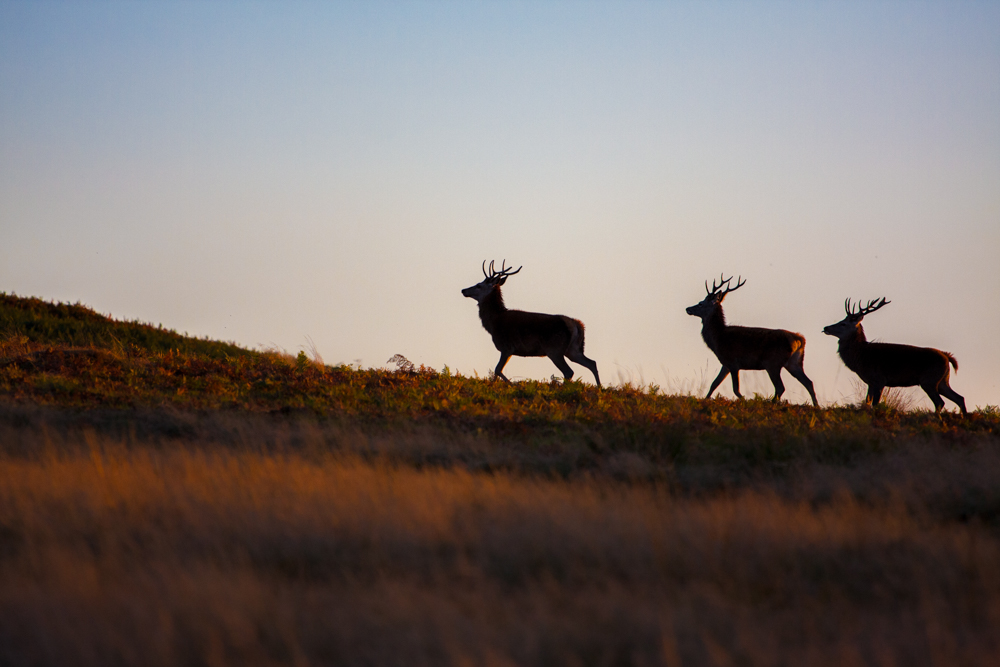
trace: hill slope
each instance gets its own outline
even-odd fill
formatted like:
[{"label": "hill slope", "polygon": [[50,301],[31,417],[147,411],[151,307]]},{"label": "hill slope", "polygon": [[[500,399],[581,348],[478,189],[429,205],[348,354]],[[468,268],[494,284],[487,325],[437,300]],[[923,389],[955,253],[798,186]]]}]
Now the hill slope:
[{"label": "hill slope", "polygon": [[654,387],[617,386],[603,389],[577,382],[522,382],[511,384],[411,367],[396,371],[324,366],[306,358],[246,350],[230,344],[191,338],[149,325],[115,321],[86,308],[3,295],[0,301],[0,400],[14,405],[80,409],[218,411],[236,414],[289,414],[382,433],[418,428],[429,429],[446,440],[454,435],[491,438],[517,450],[516,466],[562,472],[592,467],[622,451],[638,456],[658,470],[708,463],[741,470],[770,469],[802,461],[842,463],[863,454],[885,451],[906,440],[933,438],[956,444],[984,438],[995,443],[1000,437],[1000,412],[982,409],[963,419],[957,414],[835,407],[822,409],[758,399],[735,401],[662,394]]},{"label": "hill slope", "polygon": [[28,342],[37,344],[117,350],[136,348],[149,352],[176,352],[218,358],[253,355],[253,352],[233,344],[185,336],[160,326],[156,327],[145,323],[116,321],[80,304],[54,303],[31,297],[21,297],[0,291],[0,339],[23,337]]}]

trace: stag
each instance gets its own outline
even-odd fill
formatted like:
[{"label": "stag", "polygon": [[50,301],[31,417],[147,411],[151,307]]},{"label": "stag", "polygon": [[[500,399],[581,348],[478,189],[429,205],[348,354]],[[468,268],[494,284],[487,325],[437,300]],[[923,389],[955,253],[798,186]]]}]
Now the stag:
[{"label": "stag", "polygon": [[891,302],[883,298],[870,301],[862,307],[859,301],[853,310],[849,299],[845,300],[846,318],[823,329],[824,333],[839,338],[838,352],[845,365],[859,376],[868,386],[866,404],[879,405],[882,392],[885,387],[908,387],[918,385],[928,394],[938,413],[944,406],[943,395],[958,405],[963,415],[967,415],[964,398],[949,386],[949,364],[958,370],[958,362],[952,354],[933,348],[867,341],[861,322],[864,316],[878,310]]},{"label": "stag", "polygon": [[482,269],[485,279],[477,284],[462,290],[462,295],[477,300],[479,307],[479,314],[483,327],[491,334],[494,344],[501,355],[494,372],[496,376],[510,383],[502,371],[511,356],[536,357],[547,356],[559,369],[567,380],[573,378],[574,372],[567,362],[566,358],[591,370],[594,375],[597,386],[601,386],[596,362],[584,356],[584,325],[581,321],[565,316],[510,310],[505,306],[500,288],[510,276],[517,274],[521,269],[507,268],[504,261],[499,272],[494,270],[494,261],[490,262],[488,274],[484,260]]},{"label": "stag", "polygon": [[774,401],[778,401],[784,392],[784,386],[780,376],[781,369],[785,367],[807,390],[814,406],[818,405],[812,382],[806,375],[803,368],[805,340],[801,334],[779,329],[758,328],[727,325],[721,303],[727,294],[743,286],[746,281],[738,279],[737,286],[730,287],[732,278],[726,279],[720,276],[721,283],[716,285],[714,279],[711,291],[705,282],[707,296],[699,303],[686,309],[689,315],[701,317],[702,323],[702,338],[723,365],[720,372],[713,382],[705,398],[709,398],[726,377],[732,372],[733,391],[737,397],[743,398],[739,388],[739,370],[766,370],[775,388]]}]

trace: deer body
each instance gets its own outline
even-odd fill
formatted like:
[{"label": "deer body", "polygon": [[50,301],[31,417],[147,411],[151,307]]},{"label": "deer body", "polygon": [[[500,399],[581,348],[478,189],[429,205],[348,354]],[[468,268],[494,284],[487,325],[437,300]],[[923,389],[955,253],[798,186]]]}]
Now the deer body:
[{"label": "deer body", "polygon": [[504,268],[498,273],[494,271],[492,262],[490,268],[492,275],[486,274],[484,262],[484,274],[487,278],[476,285],[462,290],[464,296],[476,299],[479,305],[479,316],[484,328],[490,333],[494,344],[501,356],[495,370],[495,375],[508,382],[502,371],[511,356],[536,357],[549,357],[568,380],[575,374],[565,359],[579,363],[592,371],[597,385],[601,386],[596,362],[584,356],[584,326],[581,321],[562,315],[555,315],[508,309],[504,303],[500,288],[508,276],[517,273]]},{"label": "deer body", "polygon": [[[710,387],[706,398],[710,397],[727,376],[732,373],[733,394],[743,399],[739,389],[739,370],[766,370],[775,388],[774,401],[779,400],[785,389],[780,376],[781,369],[785,367],[807,389],[814,405],[818,405],[812,381],[806,376],[803,369],[805,340],[801,334],[780,329],[734,326],[729,326],[726,322],[722,304],[725,295],[743,285],[745,281],[732,288],[728,288],[729,278],[709,291],[706,283],[707,296],[702,302],[686,309],[686,313],[702,318],[702,338],[722,364],[722,368]],[[725,286],[725,291],[719,291]]]},{"label": "deer body", "polygon": [[824,328],[824,333],[839,338],[838,353],[845,365],[859,376],[868,386],[866,403],[878,406],[884,387],[901,387],[920,386],[930,398],[938,412],[944,407],[943,395],[957,404],[963,415],[967,414],[964,398],[951,388],[949,382],[950,373],[949,364],[958,371],[958,362],[952,354],[937,349],[907,345],[867,341],[861,321],[865,315],[876,310],[889,303],[883,298],[880,303],[876,300],[871,301],[863,308],[851,311],[849,300],[844,304],[848,315],[842,321]]}]

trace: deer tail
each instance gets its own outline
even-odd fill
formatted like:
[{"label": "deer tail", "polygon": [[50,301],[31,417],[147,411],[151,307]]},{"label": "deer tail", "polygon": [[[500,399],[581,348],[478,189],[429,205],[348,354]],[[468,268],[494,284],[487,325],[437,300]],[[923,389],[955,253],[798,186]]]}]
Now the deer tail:
[{"label": "deer tail", "polygon": [[583,323],[579,320],[566,316],[560,316],[566,325],[570,333],[570,339],[569,348],[583,353],[585,340],[585,328]]},{"label": "deer tail", "polygon": [[956,359],[952,354],[948,352],[943,353],[947,359],[954,368],[957,373],[958,370],[958,363]]},{"label": "deer tail", "polygon": [[790,348],[789,362],[801,365],[804,363],[805,347],[806,340],[801,334],[793,333],[789,336],[788,336]]},{"label": "deer tail", "polygon": [[794,354],[798,354],[800,358],[804,359],[806,340],[801,334],[796,334],[792,339],[791,343],[792,353]]}]

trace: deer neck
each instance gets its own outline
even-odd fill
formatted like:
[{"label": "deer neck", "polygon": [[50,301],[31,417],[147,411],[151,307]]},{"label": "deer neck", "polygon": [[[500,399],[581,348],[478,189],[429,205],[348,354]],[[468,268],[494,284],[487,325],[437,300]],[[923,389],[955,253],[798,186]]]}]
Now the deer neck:
[{"label": "deer neck", "polygon": [[862,326],[859,324],[854,331],[845,336],[839,340],[838,349],[839,355],[849,369],[856,370],[860,365],[860,359],[864,348],[868,343]]},{"label": "deer neck", "polygon": [[494,334],[499,322],[508,311],[504,303],[500,288],[498,286],[479,302],[479,316],[484,327],[489,333]]},{"label": "deer neck", "polygon": [[718,354],[719,348],[722,341],[725,337],[728,328],[721,305],[713,310],[710,315],[703,319],[702,337],[706,344],[714,353]]}]

